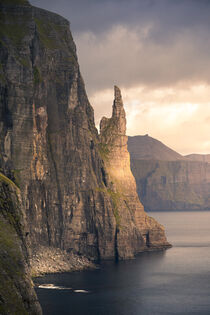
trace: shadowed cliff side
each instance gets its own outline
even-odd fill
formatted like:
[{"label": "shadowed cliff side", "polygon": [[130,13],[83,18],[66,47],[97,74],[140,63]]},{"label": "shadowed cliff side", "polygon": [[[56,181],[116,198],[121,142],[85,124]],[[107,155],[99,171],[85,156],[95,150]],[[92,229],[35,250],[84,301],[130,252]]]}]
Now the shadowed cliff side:
[{"label": "shadowed cliff side", "polygon": [[139,136],[129,137],[128,142],[128,147],[131,157],[131,168],[137,184],[138,195],[146,210],[205,210],[210,209],[210,170],[209,155],[193,154],[186,156],[182,156],[169,148],[159,141],[146,135],[147,136]]},{"label": "shadowed cliff side", "polygon": [[160,210],[170,211],[173,210],[210,210],[210,163],[190,161],[169,161],[147,160],[131,160],[131,168],[136,180],[138,193],[140,198],[146,209],[151,211]]},{"label": "shadowed cliff side", "polygon": [[125,254],[125,250],[130,251],[127,255],[131,256],[140,251],[149,248],[163,248],[168,246],[165,235],[163,226],[162,226],[152,218],[147,216],[142,205],[139,200],[136,190],[136,184],[130,168],[130,156],[127,149],[126,122],[126,117],[121,95],[119,88],[115,86],[114,90],[115,94],[112,116],[110,119],[103,117],[100,124],[100,138],[101,142],[100,147],[100,151],[105,163],[106,170],[109,176],[112,186],[110,194],[115,201],[115,215],[118,226],[116,238],[117,240],[117,250],[119,258],[123,258]]},{"label": "shadowed cliff side", "polygon": [[33,315],[38,314],[42,314],[36,295],[33,288],[29,270],[29,260],[23,222],[23,215],[21,209],[21,203],[19,199],[19,190],[13,182],[0,173],[0,314],[4,315],[5,314],[28,314]]}]

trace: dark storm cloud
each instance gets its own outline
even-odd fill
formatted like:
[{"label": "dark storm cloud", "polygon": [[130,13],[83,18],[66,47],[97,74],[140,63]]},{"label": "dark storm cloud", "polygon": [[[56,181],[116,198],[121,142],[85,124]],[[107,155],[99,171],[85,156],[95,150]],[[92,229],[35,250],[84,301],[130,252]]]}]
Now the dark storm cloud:
[{"label": "dark storm cloud", "polygon": [[[208,70],[210,66],[209,52],[210,48],[210,0],[132,0],[128,1],[120,0],[49,0],[32,0],[32,4],[58,13],[66,17],[71,23],[71,27],[77,46],[81,68],[89,91],[106,88],[116,82],[123,86],[140,84],[165,86],[178,83],[182,81],[203,82],[210,82],[210,75]],[[141,34],[144,29],[147,35]]]},{"label": "dark storm cloud", "polygon": [[[124,0],[62,0],[31,0],[32,4],[58,13],[70,20],[74,31],[85,31],[89,30],[93,32],[103,31],[114,24],[134,24],[138,23],[143,24],[151,20],[156,23],[158,27],[157,30],[161,30],[165,33],[169,33],[174,29],[179,29],[183,27],[196,27],[196,25],[205,26],[210,25],[210,0],[136,0],[132,0],[128,1]],[[162,32],[158,35],[163,34]]]}]

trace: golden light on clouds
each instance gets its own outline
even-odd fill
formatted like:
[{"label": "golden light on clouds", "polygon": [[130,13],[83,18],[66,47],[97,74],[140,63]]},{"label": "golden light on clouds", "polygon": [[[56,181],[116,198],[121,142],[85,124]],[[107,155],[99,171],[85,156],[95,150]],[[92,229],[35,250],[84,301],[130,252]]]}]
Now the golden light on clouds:
[{"label": "golden light on clouds", "polygon": [[66,1],[68,0],[30,0],[34,4],[56,12],[64,16],[71,22],[70,26],[76,45],[81,72],[85,82],[88,96],[94,109],[97,125],[103,115],[110,116],[113,97],[112,87],[116,84],[121,87],[126,108],[128,124],[128,134],[132,135],[148,133],[179,152],[184,154],[191,153],[210,153],[210,53],[210,38],[209,34],[210,24],[210,0],[188,0],[184,1],[162,0],[155,1],[147,0],[142,1],[136,0],[129,1],[113,0],[93,0],[89,1],[81,0]]},{"label": "golden light on clouds", "polygon": [[201,32],[197,29],[194,33],[187,29],[175,34],[172,38],[168,37],[164,40],[155,34],[155,24],[150,22],[140,26],[114,25],[99,36],[90,32],[80,32],[76,39],[81,67],[87,86],[88,95],[95,112],[97,126],[102,116],[110,116],[113,97],[112,88],[114,84],[121,86],[127,117],[127,135],[140,135],[147,134],[163,142],[170,147],[182,154],[199,153],[210,153],[209,139],[210,131],[210,79],[209,70],[210,60],[200,49]]},{"label": "golden light on clouds", "polygon": [[[147,134],[161,141],[181,154],[200,153],[210,153],[210,142],[208,138],[210,134],[210,86],[206,85],[202,85],[186,86],[182,87],[178,85],[173,88],[150,89],[143,86],[139,86],[130,88],[122,89],[122,93],[127,116],[127,135],[140,135]],[[102,116],[111,116],[111,105],[113,101],[113,89],[106,89],[92,95],[90,100],[95,110],[96,124],[98,125]]]}]

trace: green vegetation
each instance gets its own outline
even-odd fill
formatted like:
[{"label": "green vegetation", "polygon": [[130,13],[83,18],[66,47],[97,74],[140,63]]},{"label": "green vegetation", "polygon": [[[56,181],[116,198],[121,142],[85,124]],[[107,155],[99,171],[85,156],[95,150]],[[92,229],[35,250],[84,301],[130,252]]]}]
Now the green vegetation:
[{"label": "green vegetation", "polygon": [[98,145],[100,156],[101,154],[101,158],[104,160],[107,160],[110,152],[109,147],[107,144],[103,143],[99,143],[99,147]]},{"label": "green vegetation", "polygon": [[14,178],[14,182],[19,189],[20,187],[20,175],[21,169],[16,169],[12,170],[12,171]]},{"label": "green vegetation", "polygon": [[16,187],[12,181],[4,175],[0,173],[0,210],[1,208],[0,217],[0,292],[0,314],[5,314],[24,315],[28,313],[25,308],[24,301],[22,295],[26,296],[26,280],[24,257],[21,246],[22,242],[21,237],[22,233],[21,228],[20,211],[17,198],[15,192],[8,188],[7,185]]},{"label": "green vegetation", "polygon": [[42,82],[42,79],[39,69],[35,66],[33,70],[33,79],[34,77],[33,81],[34,79],[34,84],[37,85]]},{"label": "green vegetation", "polygon": [[120,194],[119,192],[115,192],[110,189],[107,189],[107,191],[111,198],[113,203],[113,209],[114,207],[113,212],[115,217],[116,223],[119,229],[120,225],[120,217],[118,209],[119,206]]},{"label": "green vegetation", "polygon": [[104,142],[110,144],[108,145],[112,145],[112,141],[113,137],[116,133],[116,119],[115,117],[111,117],[113,118],[106,119],[106,123],[105,127],[101,131],[101,135],[104,140]]},{"label": "green vegetation", "polygon": [[20,63],[25,67],[29,68],[30,66],[30,62],[28,58],[19,58]]},{"label": "green vegetation", "polygon": [[19,239],[12,225],[7,222],[4,218],[0,216],[0,271],[1,269],[0,278],[0,295],[3,301],[2,304],[0,300],[0,314],[12,314],[16,315],[21,314],[28,314],[25,309],[22,299],[17,289],[16,284],[21,283],[25,279],[24,271],[24,267],[22,261],[22,256],[20,247],[19,243]]},{"label": "green vegetation", "polygon": [[[18,209],[14,208],[13,204],[13,200],[10,197],[14,194],[11,190],[10,192],[10,195],[5,196],[5,195],[3,192],[0,196],[0,205],[1,213],[7,217],[7,219],[11,225],[19,230],[20,226],[21,219],[19,213]],[[1,173],[0,174],[0,182],[1,182],[9,186],[9,187],[13,187],[15,189],[15,193],[18,194],[20,191],[16,184],[11,180],[7,177]],[[1,189],[0,191],[1,194]]]},{"label": "green vegetation", "polygon": [[113,206],[113,211],[116,222],[117,227],[120,228],[120,219],[119,210],[119,205],[121,194],[110,189],[99,187],[98,186],[97,191],[99,191],[109,195],[111,198]]},{"label": "green vegetation", "polygon": [[15,188],[16,192],[19,192],[19,189],[17,185],[10,179],[0,172],[0,181],[1,181],[7,184],[13,186],[11,187]]},{"label": "green vegetation", "polygon": [[[72,64],[77,64],[77,60],[75,56],[73,50],[70,54],[69,51],[69,45],[66,43],[69,43],[69,37],[71,34],[67,32],[67,26],[63,25],[56,24],[51,21],[38,18],[34,18],[38,31],[40,40],[44,47],[48,49],[61,49],[65,50],[65,46],[67,49],[66,51],[68,56],[64,57],[64,61],[66,61]],[[71,37],[70,40],[74,41]]]},{"label": "green vegetation", "polygon": [[23,39],[27,34],[28,32],[27,23],[29,20],[30,16],[26,14],[25,14],[21,20],[18,20],[17,16],[14,15],[16,14],[10,13],[5,14],[1,13],[0,16],[0,33],[1,43],[3,43],[5,37],[10,39],[16,47],[19,47],[22,43]]},{"label": "green vegetation", "polygon": [[75,56],[73,54],[69,55],[67,58],[63,58],[65,59],[63,60],[73,64],[77,64],[77,61],[76,56]]},{"label": "green vegetation", "polygon": [[41,19],[36,18],[33,20],[35,20],[37,27],[39,33],[40,39],[42,43],[46,48],[51,49],[58,48],[57,45],[56,41],[52,38],[50,36],[51,31],[52,33],[53,28],[53,24],[48,21],[45,21]]},{"label": "green vegetation", "polygon": [[[2,251],[7,251],[7,252],[10,256],[14,262],[18,263],[18,260],[19,262],[21,256],[20,255],[19,247],[17,243],[17,238],[15,230],[12,226],[11,224],[10,224],[2,218],[1,217],[0,224],[0,247]],[[12,269],[15,268],[15,263],[13,266],[12,264]],[[5,265],[4,268],[5,270],[7,267],[7,265]],[[15,273],[15,270],[11,270],[14,271]]]}]

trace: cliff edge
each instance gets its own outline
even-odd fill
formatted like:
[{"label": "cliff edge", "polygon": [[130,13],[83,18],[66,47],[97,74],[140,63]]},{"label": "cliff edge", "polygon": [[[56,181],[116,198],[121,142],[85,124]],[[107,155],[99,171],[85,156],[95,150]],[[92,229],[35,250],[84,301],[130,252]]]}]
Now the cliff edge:
[{"label": "cliff edge", "polygon": [[[125,134],[125,113],[123,108],[119,89],[115,88],[115,103],[109,129],[107,124],[102,127],[101,143],[95,126],[93,110],[88,100],[77,60],[76,49],[69,27],[69,22],[58,15],[29,5],[26,1],[4,1],[0,5],[1,12],[0,28],[0,167],[3,173],[19,187],[22,203],[22,208],[25,219],[25,230],[28,236],[28,247],[31,254],[32,267],[39,272],[39,265],[44,266],[43,272],[63,271],[56,259],[53,268],[48,267],[54,260],[46,261],[56,253],[64,255],[92,260],[130,258],[140,251],[150,248],[164,248],[168,246],[163,227],[145,214],[135,191],[135,182],[131,174],[127,149],[127,138]],[[105,133],[105,128],[112,139],[111,147]],[[107,161],[106,157],[106,144],[110,153]],[[118,177],[112,170],[118,166]],[[66,268],[70,268],[71,261],[67,261]],[[118,153],[118,160],[114,158],[114,153]],[[48,256],[42,254],[50,252]],[[105,145],[105,154],[102,153]]]},{"label": "cliff edge", "polygon": [[137,136],[128,138],[128,147],[131,157],[131,169],[136,180],[138,195],[146,210],[153,211],[160,210],[164,211],[183,210],[206,210],[210,209],[210,197],[209,193],[210,189],[210,170],[209,155],[192,154],[187,156],[183,156],[172,150],[159,141],[148,136]]},{"label": "cliff edge", "polygon": [[100,123],[100,151],[105,163],[105,168],[109,176],[109,179],[112,184],[110,194],[115,201],[115,216],[117,220],[118,227],[116,236],[118,256],[121,258],[128,256],[132,256],[140,251],[155,248],[163,248],[169,246],[166,239],[163,226],[147,215],[144,211],[143,205],[140,202],[136,190],[136,184],[130,168],[130,156],[127,147],[128,138],[126,135],[126,116],[123,104],[121,93],[119,88],[115,85],[114,90],[115,97],[114,99],[112,116],[110,119],[103,117]]}]

